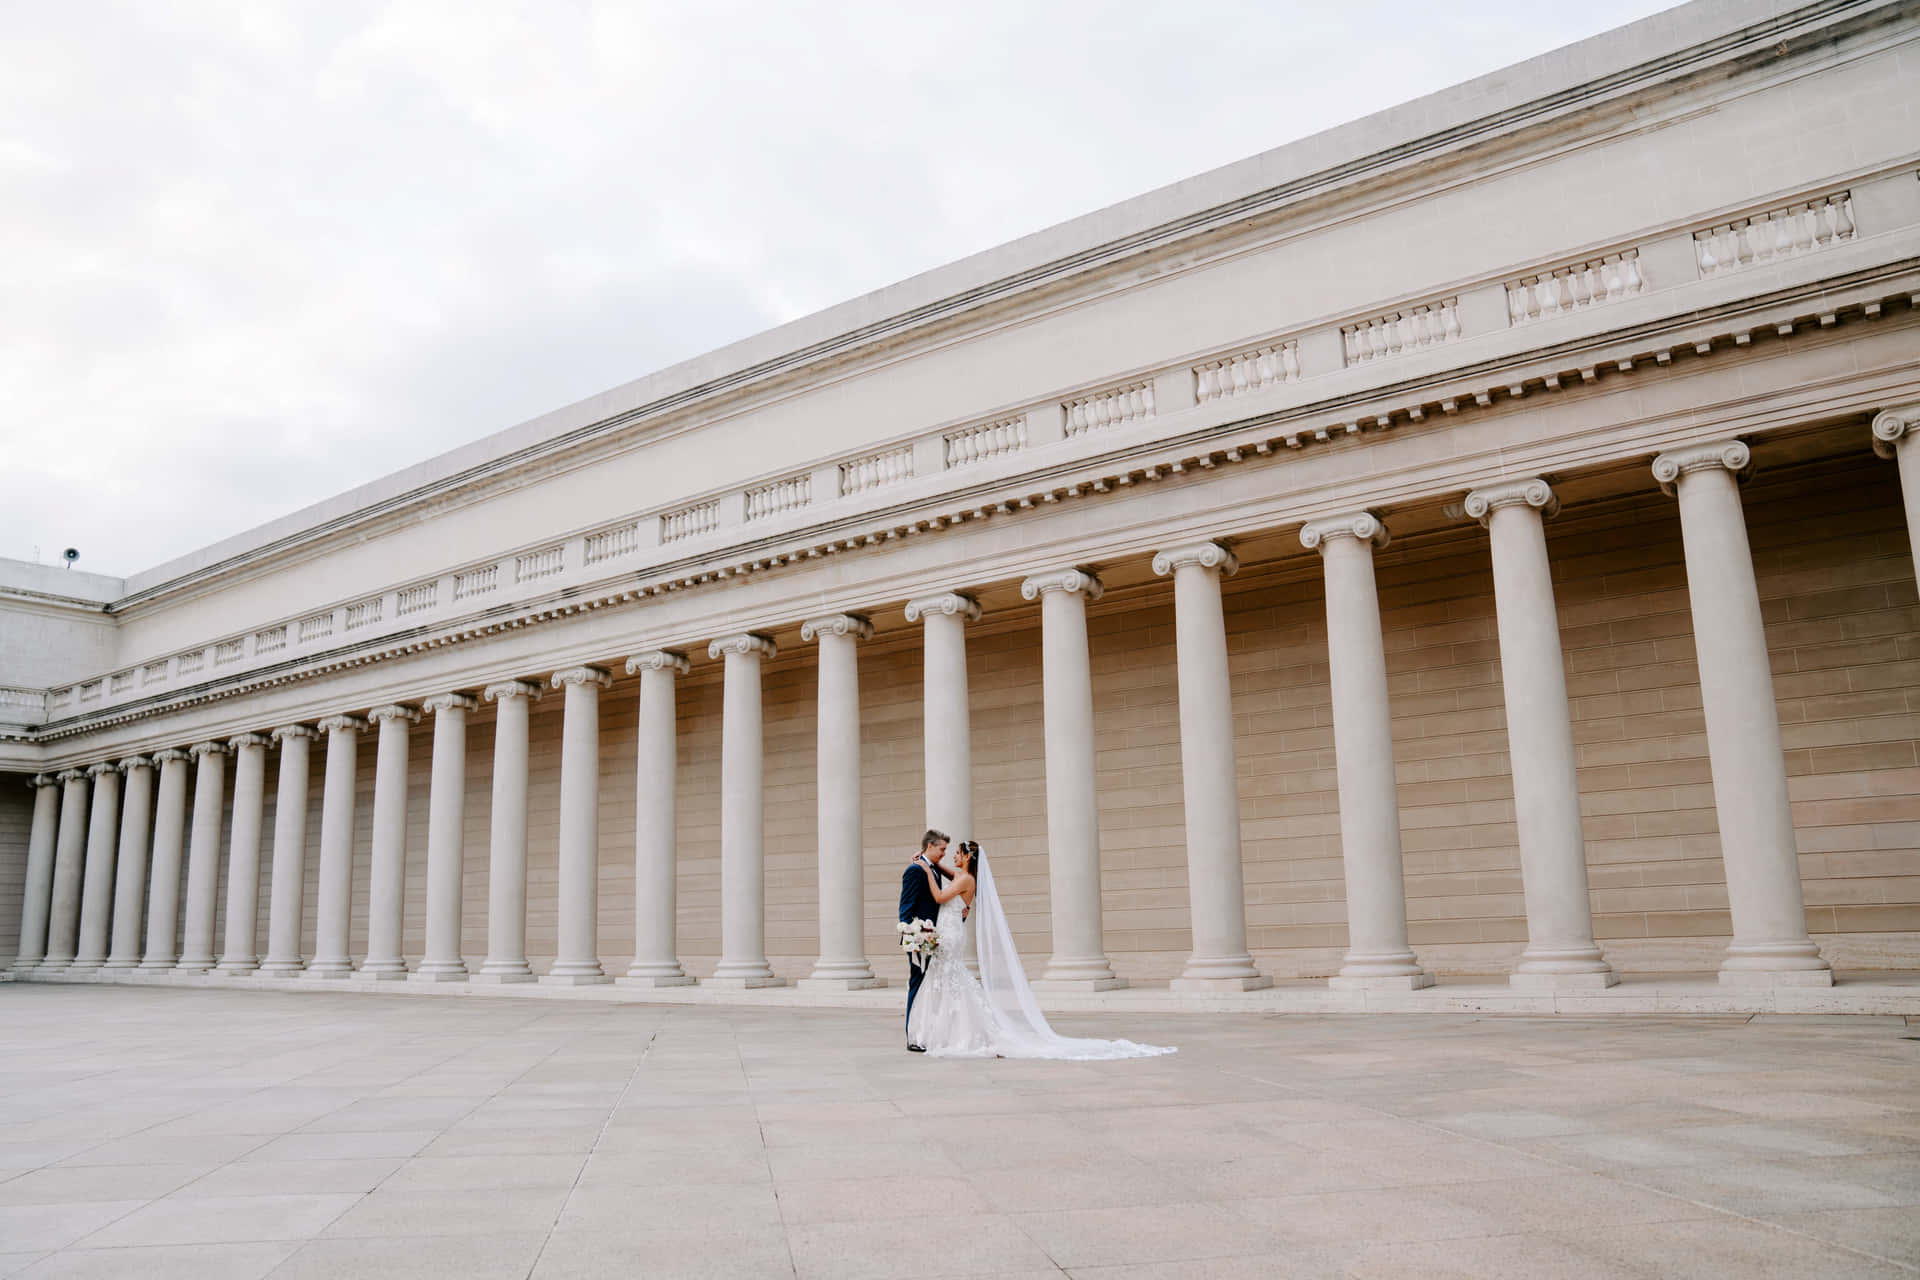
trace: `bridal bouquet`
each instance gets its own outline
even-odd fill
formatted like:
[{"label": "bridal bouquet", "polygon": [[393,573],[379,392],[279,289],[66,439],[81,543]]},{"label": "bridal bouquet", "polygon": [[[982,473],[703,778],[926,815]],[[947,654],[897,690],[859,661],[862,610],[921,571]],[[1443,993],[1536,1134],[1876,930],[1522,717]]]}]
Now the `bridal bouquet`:
[{"label": "bridal bouquet", "polygon": [[936,928],[930,923],[922,919],[909,922],[900,922],[897,926],[902,950],[924,961],[932,957],[939,945]]}]

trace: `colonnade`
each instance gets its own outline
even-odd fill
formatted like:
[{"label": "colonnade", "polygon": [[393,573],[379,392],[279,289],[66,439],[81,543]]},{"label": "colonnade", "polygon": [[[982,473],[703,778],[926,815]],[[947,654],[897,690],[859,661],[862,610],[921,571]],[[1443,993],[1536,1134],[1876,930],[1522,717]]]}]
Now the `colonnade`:
[{"label": "colonnade", "polygon": [[[36,777],[18,970],[48,974],[127,969],[510,983],[536,980],[526,955],[528,709],[544,686],[516,678],[400,704]],[[1653,461],[1654,478],[1678,501],[1713,780],[1733,926],[1721,981],[1828,984],[1831,972],[1808,936],[1759,598],[1737,485],[1750,460],[1745,443],[1724,440],[1671,450]],[[1522,987],[1607,986],[1616,980],[1593,937],[1570,710],[1543,522],[1558,506],[1544,479],[1499,477],[1469,492],[1464,510],[1488,529],[1528,938],[1511,980]],[[1390,537],[1379,515],[1363,509],[1309,520],[1298,536],[1322,560],[1349,947],[1334,986],[1416,988],[1433,982],[1409,943],[1385,653],[1373,559]],[[563,690],[556,954],[543,983],[689,984],[675,941],[675,684],[690,668],[684,653],[662,649],[627,657],[625,671],[640,675],[635,853],[635,956],[624,976],[606,974],[596,950],[600,702],[611,672],[585,664],[553,673],[544,688]],[[1267,986],[1248,950],[1230,677],[1221,583],[1239,567],[1225,544],[1203,540],[1160,551],[1152,569],[1173,581],[1192,953],[1174,989],[1201,993]],[[1104,950],[1092,687],[1086,608],[1103,590],[1093,571],[1070,565],[1025,578],[1022,597],[1040,603],[1052,953],[1035,985],[1079,991],[1123,986]],[[801,638],[818,646],[819,955],[805,985],[845,989],[881,985],[864,951],[858,645],[874,633],[867,618],[844,612],[806,621]],[[707,655],[724,661],[721,766],[721,956],[710,983],[732,987],[779,985],[764,950],[762,664],[777,652],[769,635],[747,632],[712,640]],[[905,617],[923,629],[925,806],[928,824],[961,836],[974,831],[965,628],[982,615],[973,597],[953,589],[909,600]],[[466,721],[481,699],[495,704],[487,954],[471,975],[460,954]],[[432,715],[424,959],[409,973],[402,938],[409,728]],[[357,751],[377,725],[366,953],[356,968],[348,952]],[[309,751],[325,735],[314,954],[300,955]],[[266,957],[255,956],[266,750],[281,750]],[[215,957],[213,927],[227,756],[234,757],[224,945]],[[1881,418],[1875,437],[1889,449],[1906,438]],[[186,913],[177,941],[184,832]]]}]

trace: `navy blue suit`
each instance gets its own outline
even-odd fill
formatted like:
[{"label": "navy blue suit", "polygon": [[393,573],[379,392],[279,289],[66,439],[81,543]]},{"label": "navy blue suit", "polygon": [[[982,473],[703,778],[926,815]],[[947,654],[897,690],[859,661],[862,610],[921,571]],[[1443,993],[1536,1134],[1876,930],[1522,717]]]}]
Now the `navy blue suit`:
[{"label": "navy blue suit", "polygon": [[[930,923],[937,921],[939,905],[928,882],[926,871],[919,861],[908,863],[903,873],[899,909],[899,919],[903,924],[922,919]],[[923,979],[925,970],[918,956],[909,956],[910,973],[907,1001],[907,1014],[909,1021],[913,1003]],[[949,877],[937,867],[932,871],[943,883]]]}]

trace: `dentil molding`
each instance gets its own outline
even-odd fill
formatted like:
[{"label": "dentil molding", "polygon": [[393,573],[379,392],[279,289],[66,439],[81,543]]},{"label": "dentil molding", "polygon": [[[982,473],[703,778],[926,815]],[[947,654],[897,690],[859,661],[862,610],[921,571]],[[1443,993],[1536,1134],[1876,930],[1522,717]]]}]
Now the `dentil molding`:
[{"label": "dentil molding", "polygon": [[1321,550],[1328,539],[1350,537],[1379,549],[1386,547],[1390,539],[1389,531],[1383,521],[1369,510],[1341,514],[1307,522],[1301,529],[1299,536],[1303,547],[1314,550]]},{"label": "dentil molding", "polygon": [[1895,446],[1910,433],[1920,433],[1920,403],[1885,409],[1877,414],[1872,421],[1873,448],[1878,456],[1889,459],[1895,457]]},{"label": "dentil molding", "polygon": [[852,636],[859,640],[870,640],[874,632],[871,622],[864,617],[852,614],[840,614],[803,622],[801,633],[803,642],[812,642],[821,636]]},{"label": "dentil molding", "polygon": [[947,616],[961,616],[964,621],[979,621],[982,609],[973,597],[957,592],[947,592],[909,600],[905,607],[905,616],[908,623],[918,622],[924,617],[937,614]]},{"label": "dentil molding", "polygon": [[1675,495],[1677,484],[1688,474],[1717,467],[1733,472],[1739,478],[1744,479],[1751,467],[1751,450],[1742,440],[1731,439],[1704,442],[1665,452],[1657,456],[1652,465],[1652,473],[1664,493],[1671,497]]},{"label": "dentil molding", "polygon": [[1153,573],[1164,576],[1171,574],[1180,568],[1195,565],[1212,570],[1217,569],[1223,577],[1235,574],[1239,566],[1238,558],[1224,545],[1211,541],[1207,541],[1160,551],[1152,559]]},{"label": "dentil molding", "polygon": [[1084,594],[1089,601],[1098,601],[1104,593],[1104,586],[1096,575],[1090,571],[1077,568],[1071,568],[1027,577],[1021,584],[1022,599],[1033,601],[1051,590],[1069,594]]},{"label": "dentil molding", "polygon": [[1486,526],[1490,525],[1492,513],[1501,507],[1523,506],[1539,510],[1543,518],[1551,517],[1559,512],[1559,500],[1544,479],[1535,477],[1495,483],[1477,488],[1468,493],[1463,504],[1465,514]]},{"label": "dentil molding", "polygon": [[668,650],[657,650],[632,656],[626,660],[625,667],[627,674],[635,674],[647,671],[665,671],[675,675],[686,675],[690,670],[690,662],[684,654]]},{"label": "dentil molding", "polygon": [[709,658],[716,659],[726,656],[753,656],[770,659],[777,655],[777,647],[771,638],[757,633],[744,633],[713,640],[708,647]]}]

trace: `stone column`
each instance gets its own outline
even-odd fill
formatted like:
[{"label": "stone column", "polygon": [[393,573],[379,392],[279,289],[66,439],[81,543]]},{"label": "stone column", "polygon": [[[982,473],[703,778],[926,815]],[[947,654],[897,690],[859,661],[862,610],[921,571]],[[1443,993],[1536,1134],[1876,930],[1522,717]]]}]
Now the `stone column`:
[{"label": "stone column", "polygon": [[1807,933],[1794,830],[1764,627],[1736,475],[1750,465],[1749,447],[1737,440],[1722,440],[1675,449],[1656,457],[1652,471],[1664,490],[1678,497],[1689,595],[1718,822],[1734,935],[1719,972],[1722,983],[1830,986],[1832,972]]},{"label": "stone column", "polygon": [[677,734],[676,681],[690,669],[684,654],[657,650],[628,658],[625,671],[640,676],[637,741],[635,879],[635,956],[620,984],[644,987],[685,986],[693,983],[677,959],[676,810]]},{"label": "stone column", "polygon": [[467,714],[479,704],[472,696],[450,692],[427,699],[422,706],[435,716],[429,805],[426,927],[423,960],[411,978],[423,982],[464,981],[468,975],[461,951]]},{"label": "stone column", "polygon": [[226,907],[223,952],[216,971],[231,975],[246,975],[258,968],[257,939],[260,856],[263,830],[266,752],[271,740],[264,735],[248,733],[231,738],[228,745],[235,755],[233,809],[229,843]]},{"label": "stone column", "polygon": [[470,980],[483,983],[515,983],[535,980],[525,956],[526,846],[530,704],[541,696],[540,686],[529,682],[505,681],[485,686],[484,699],[497,703],[490,817],[488,946],[483,967]]},{"label": "stone column", "polygon": [[183,849],[187,808],[187,779],[189,756],[181,750],[165,749],[154,753],[152,759],[160,770],[154,827],[152,865],[148,895],[145,952],[139,969],[146,971],[168,970],[175,967],[182,882]]},{"label": "stone column", "polygon": [[1127,985],[1114,975],[1104,951],[1091,669],[1085,610],[1088,599],[1098,600],[1104,590],[1096,575],[1072,568],[1026,578],[1021,589],[1025,600],[1039,599],[1042,607],[1043,703],[1051,913],[1053,950],[1042,980],[1048,989],[1105,990]]},{"label": "stone column", "polygon": [[926,825],[946,833],[956,842],[974,837],[968,687],[964,625],[981,617],[980,605],[968,595],[948,592],[911,600],[904,611],[908,622],[923,621],[923,725]]},{"label": "stone column", "polygon": [[13,967],[17,973],[38,967],[46,955],[49,917],[60,804],[56,780],[43,774],[32,777],[30,784],[35,790],[17,955]]},{"label": "stone column", "polygon": [[1545,480],[1526,478],[1495,483],[1471,491],[1465,499],[1465,511],[1489,530],[1505,711],[1529,941],[1509,980],[1512,986],[1533,988],[1608,987],[1617,981],[1593,937],[1575,752],[1558,622],[1543,521],[1558,511],[1558,502]]},{"label": "stone column", "polygon": [[370,868],[367,952],[355,976],[380,980],[403,980],[407,975],[403,945],[407,789],[410,727],[421,718],[418,708],[393,703],[371,710],[367,720],[378,725]]},{"label": "stone column", "polygon": [[1895,460],[1897,464],[1912,554],[1916,567],[1916,574],[1920,576],[1920,447],[1913,442],[1920,431],[1920,403],[1886,409],[1875,416],[1871,426],[1874,450],[1880,457]]},{"label": "stone column", "polygon": [[857,657],[857,644],[873,635],[871,623],[863,617],[841,614],[806,622],[802,628],[802,641],[819,641],[817,709],[817,818],[819,954],[811,975],[800,984],[811,989],[852,990],[886,985],[874,975],[864,950],[863,905],[864,859],[860,716]]},{"label": "stone column", "polygon": [[583,666],[554,673],[551,685],[565,690],[564,702],[558,843],[558,910],[556,958],[542,981],[554,985],[586,985],[610,982],[597,956],[597,895],[599,732],[598,700],[601,690],[611,684],[610,674],[596,667]]},{"label": "stone column", "polygon": [[1408,945],[1404,883],[1384,649],[1372,554],[1388,542],[1388,530],[1378,518],[1364,510],[1310,522],[1300,532],[1302,543],[1322,555],[1327,609],[1330,681],[1350,951],[1331,987],[1412,989],[1433,984]]},{"label": "stone column", "polygon": [[764,947],[764,863],[762,661],[777,652],[771,638],[751,633],[715,640],[708,645],[710,658],[725,658],[721,763],[722,957],[709,984],[737,988],[783,985],[768,965]]},{"label": "stone column", "polygon": [[314,729],[296,724],[276,728],[271,735],[281,752],[277,782],[269,912],[268,954],[258,969],[262,975],[289,976],[301,971],[303,960],[301,946],[311,741],[317,736]]},{"label": "stone column", "polygon": [[56,853],[51,881],[46,954],[37,970],[41,973],[64,972],[74,960],[78,944],[79,923],[87,837],[88,771],[70,768],[55,776],[63,788],[57,831]]},{"label": "stone column", "polygon": [[125,778],[116,866],[110,951],[103,967],[108,970],[132,970],[139,966],[152,823],[154,771],[152,759],[132,755],[117,762]]},{"label": "stone column", "polygon": [[105,963],[110,936],[112,902],[115,885],[114,871],[120,812],[120,775],[117,764],[102,762],[89,767],[88,774],[93,780],[85,859],[81,910],[77,952],[68,972],[75,973],[98,971]]},{"label": "stone column", "polygon": [[217,899],[220,841],[225,795],[225,744],[210,741],[197,744],[189,749],[197,764],[188,850],[185,917],[178,970],[204,973],[216,964],[213,949]]},{"label": "stone column", "polygon": [[327,736],[317,881],[317,919],[315,952],[305,971],[308,978],[342,980],[353,973],[349,949],[358,734],[368,726],[366,719],[343,715],[322,719],[317,728]]},{"label": "stone column", "polygon": [[1272,981],[1259,973],[1248,953],[1234,727],[1221,580],[1237,571],[1238,562],[1229,550],[1215,542],[1203,542],[1157,553],[1152,563],[1156,574],[1173,576],[1184,806],[1193,951],[1182,974],[1171,983],[1174,991],[1203,992],[1262,989]]}]

